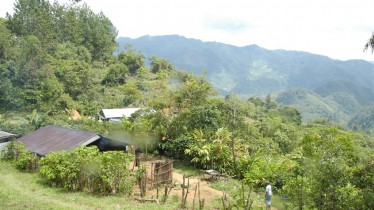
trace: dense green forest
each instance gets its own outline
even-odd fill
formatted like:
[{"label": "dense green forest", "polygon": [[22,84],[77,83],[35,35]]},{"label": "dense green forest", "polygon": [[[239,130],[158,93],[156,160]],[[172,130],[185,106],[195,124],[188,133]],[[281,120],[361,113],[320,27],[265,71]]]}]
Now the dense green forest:
[{"label": "dense green forest", "polygon": [[[117,45],[115,41],[117,32],[109,19],[102,13],[96,14],[86,5],[73,1],[67,5],[51,4],[45,0],[18,0],[15,4],[14,13],[5,19],[0,19],[0,124],[1,130],[23,135],[48,124],[53,124],[71,128],[87,130],[109,135],[112,128],[123,129],[135,135],[146,136],[155,140],[148,147],[156,155],[163,155],[178,159],[190,161],[198,168],[213,169],[233,176],[244,184],[256,188],[262,188],[267,179],[273,184],[275,193],[283,196],[289,205],[299,209],[374,209],[374,137],[361,132],[347,130],[326,119],[317,119],[308,123],[303,123],[300,113],[297,109],[277,104],[269,95],[265,100],[254,97],[243,99],[231,93],[221,98],[203,74],[198,76],[177,69],[167,60],[163,58],[153,57],[148,61],[142,53],[128,45],[122,53],[114,54]],[[120,107],[140,107],[157,111],[140,113],[119,124],[112,124],[95,120],[96,113],[103,108],[118,108]],[[69,119],[72,109],[78,110],[84,118],[75,121]],[[96,155],[98,151],[91,151]]]}]

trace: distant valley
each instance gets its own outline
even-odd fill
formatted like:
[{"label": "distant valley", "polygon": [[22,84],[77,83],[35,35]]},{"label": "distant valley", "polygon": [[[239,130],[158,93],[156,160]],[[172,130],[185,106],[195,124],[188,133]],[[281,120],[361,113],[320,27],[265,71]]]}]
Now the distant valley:
[{"label": "distant valley", "polygon": [[[145,36],[134,39],[120,37],[116,40],[119,44],[118,52],[122,50],[126,44],[131,44],[135,49],[140,51],[147,57],[155,56],[168,59],[175,67],[199,74],[207,72],[206,77],[218,91],[222,95],[234,93],[246,98],[254,96],[263,97],[270,94],[277,103],[298,108],[303,116],[303,120],[307,121],[317,118],[327,118],[343,125],[363,127],[361,118],[362,110],[371,110],[374,102],[374,64],[363,60],[353,60],[343,61],[332,59],[328,57],[299,51],[273,50],[268,50],[255,45],[239,47],[216,42],[205,42],[195,39],[190,39],[176,35],[168,35],[166,36]],[[364,120],[366,124],[374,123]]]}]

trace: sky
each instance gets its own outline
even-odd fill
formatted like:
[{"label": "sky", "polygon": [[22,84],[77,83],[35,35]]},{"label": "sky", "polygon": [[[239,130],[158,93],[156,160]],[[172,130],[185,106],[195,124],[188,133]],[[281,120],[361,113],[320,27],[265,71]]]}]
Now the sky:
[{"label": "sky", "polygon": [[[364,52],[363,49],[365,44],[371,36],[374,30],[374,0],[229,0],[106,0],[81,0],[95,12],[103,12],[112,22],[118,31],[118,36],[134,38],[146,35],[164,35],[177,34],[185,37],[199,39],[203,41],[211,41],[220,42],[237,46],[243,46],[255,44],[261,47],[271,50],[279,49],[303,51],[327,56],[334,59],[344,60],[353,59],[362,59],[374,62],[374,55],[370,51]],[[15,0],[0,0],[0,17],[5,17],[6,12],[12,13]],[[59,3],[65,3],[69,0],[58,0]]]}]

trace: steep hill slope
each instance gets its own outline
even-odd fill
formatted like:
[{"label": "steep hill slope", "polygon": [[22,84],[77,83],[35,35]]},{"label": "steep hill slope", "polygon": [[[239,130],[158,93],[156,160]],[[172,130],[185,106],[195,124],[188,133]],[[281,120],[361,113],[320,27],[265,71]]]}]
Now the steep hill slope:
[{"label": "steep hill slope", "polygon": [[323,97],[319,95],[314,92],[304,88],[299,88],[295,89],[291,89],[274,94],[276,102],[288,106],[297,108],[301,112],[303,117],[303,121],[308,121],[317,118],[328,118],[334,121],[346,124],[350,120],[352,116],[356,114],[362,107],[359,102],[350,95],[346,93],[342,92],[335,92],[330,95]]}]

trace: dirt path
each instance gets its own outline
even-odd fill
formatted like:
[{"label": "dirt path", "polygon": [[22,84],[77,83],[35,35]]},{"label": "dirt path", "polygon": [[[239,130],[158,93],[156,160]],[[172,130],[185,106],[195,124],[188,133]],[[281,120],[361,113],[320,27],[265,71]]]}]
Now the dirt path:
[{"label": "dirt path", "polygon": [[[210,181],[203,179],[203,176],[199,177],[198,175],[193,177],[189,177],[189,192],[187,195],[187,203],[192,203],[195,197],[196,206],[198,201],[198,197],[197,185],[199,182],[200,190],[200,198],[205,200],[205,203],[209,203],[216,199],[221,199],[222,195],[222,192],[211,187],[210,186]],[[182,196],[183,174],[179,173],[174,170],[173,173],[173,182],[174,186],[171,190],[169,196],[173,196],[174,195],[178,196],[180,200]],[[157,197],[157,189],[151,189],[147,188],[147,197],[151,196],[152,197]],[[157,160],[152,160],[144,162],[147,167],[148,174],[151,174],[150,170],[150,166],[152,162],[157,162]],[[164,188],[159,189],[159,198],[164,194]],[[148,177],[148,181],[150,181],[151,177]],[[185,184],[187,186],[187,178]],[[195,191],[197,192],[195,196]]]},{"label": "dirt path", "polygon": [[[213,182],[212,180],[206,178],[210,177],[206,174],[207,175],[201,175],[189,177],[189,192],[187,195],[187,201],[186,201],[188,205],[192,205],[195,198],[195,205],[198,205],[198,193],[195,194],[198,182],[200,187],[200,198],[205,200],[206,205],[214,201],[222,202],[221,201],[223,194],[223,192],[215,189],[210,186]],[[173,197],[178,197],[180,203],[182,195],[183,188],[182,190],[183,180],[183,174],[173,169],[173,182],[174,186],[171,190],[168,199],[175,199]],[[152,179],[150,175],[149,175],[148,179],[146,197],[149,198],[157,198],[157,189],[150,189],[149,187]],[[264,202],[259,198],[263,195],[253,194],[253,196],[256,196],[255,200],[252,206],[260,207],[264,207]],[[143,162],[147,167],[148,174],[151,174],[151,163],[158,162],[164,162],[165,160],[152,159],[147,161]],[[163,188],[159,188],[159,200],[164,194],[165,188],[161,187]],[[228,183],[222,178],[219,180],[214,180],[214,182],[218,181],[219,182]],[[138,187],[136,187],[135,191],[138,191]],[[277,210],[277,208],[272,207],[272,209]]]},{"label": "dirt path", "polygon": [[[189,178],[189,187],[190,185],[189,193],[187,196],[187,202],[192,202],[194,198],[197,185],[199,182],[200,190],[200,196],[205,199],[205,202],[210,202],[214,199],[220,199],[222,196],[222,192],[215,189],[209,186],[209,182],[203,180],[197,177],[193,178]],[[177,185],[180,184],[176,188],[173,193],[181,196],[182,194],[182,190],[181,186],[183,182],[183,175],[179,173],[175,172],[173,172],[173,181],[177,183]]]}]

